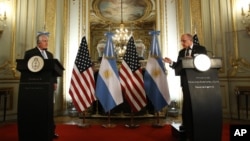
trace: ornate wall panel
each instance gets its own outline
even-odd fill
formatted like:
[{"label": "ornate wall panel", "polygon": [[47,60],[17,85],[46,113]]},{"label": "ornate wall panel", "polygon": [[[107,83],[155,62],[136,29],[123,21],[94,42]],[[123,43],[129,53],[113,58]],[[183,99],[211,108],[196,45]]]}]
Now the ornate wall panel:
[{"label": "ornate wall panel", "polygon": [[204,40],[203,36],[201,36],[203,31],[202,23],[203,17],[202,19],[201,8],[201,0],[190,0],[190,4],[191,18],[191,29],[190,33],[192,34],[196,34],[194,33],[196,32],[199,38],[200,43],[203,44]]},{"label": "ornate wall panel", "polygon": [[46,5],[45,10],[45,20],[46,30],[50,32],[49,43],[49,50],[53,53],[55,53],[55,34],[56,34],[55,32],[56,28],[55,30],[56,22],[56,0],[45,0]]}]

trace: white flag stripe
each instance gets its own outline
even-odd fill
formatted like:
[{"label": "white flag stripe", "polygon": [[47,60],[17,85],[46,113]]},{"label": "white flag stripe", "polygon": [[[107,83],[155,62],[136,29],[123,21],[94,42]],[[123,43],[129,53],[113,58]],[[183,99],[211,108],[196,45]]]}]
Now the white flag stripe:
[{"label": "white flag stripe", "polygon": [[[87,79],[90,85],[92,85],[92,81],[91,80],[95,81],[94,80],[94,75],[90,75],[90,74],[94,74],[93,70],[94,69],[90,68],[86,71],[88,74],[84,76],[89,76],[87,78],[89,79]],[[95,93],[95,91],[94,87],[90,87],[90,89],[91,93]],[[93,95],[95,99],[96,101],[96,97]],[[91,76],[91,77],[90,78],[90,76]]]},{"label": "white flag stripe", "polygon": [[[133,73],[127,64],[124,62],[124,64],[123,64],[125,68],[126,68],[128,72],[130,77],[131,77],[133,81],[139,89],[141,93],[144,93],[145,92],[144,89],[138,80],[134,75]],[[143,80],[143,78],[139,70],[138,69],[135,73],[138,75],[141,80],[142,82]],[[128,85],[129,83],[130,88],[133,88],[134,87],[132,81],[131,83],[130,79],[127,79]],[[127,76],[126,72],[124,72],[124,69],[121,69],[120,72],[124,77]],[[134,92],[139,93],[135,90],[137,89],[132,89],[133,91],[131,92]],[[125,87],[125,82],[124,85]],[[122,79],[121,81],[123,81]]]},{"label": "white flag stripe", "polygon": [[[77,89],[78,91],[80,96],[82,97],[83,101],[88,103],[88,104],[92,103],[93,99],[91,97],[90,91],[88,87],[82,85],[80,86],[79,84],[83,84],[81,83],[77,83],[77,81],[74,75],[72,75],[72,80],[74,84],[74,85]],[[84,89],[86,92],[83,91],[81,87],[82,86],[85,87],[85,89]],[[80,76],[76,77],[80,79],[82,77]]]},{"label": "white flag stripe", "polygon": [[[72,75],[72,78],[74,82],[82,97],[84,97],[86,100],[85,93],[87,97],[88,96],[89,99],[91,99],[91,93],[89,87],[86,86],[85,83],[83,84],[83,83],[77,83],[77,81],[74,75]],[[76,74],[78,74],[78,79],[79,77],[80,81],[81,82],[87,82],[83,80],[82,76],[79,72],[77,68],[74,66],[74,70],[76,71]],[[78,85],[81,84],[81,86],[83,86],[85,91],[86,91],[86,93],[82,91],[81,87]],[[85,70],[83,73],[85,76],[87,75]]]},{"label": "white flag stripe", "polygon": [[107,59],[107,58],[104,57],[102,60],[100,68],[99,73],[101,76],[108,89],[116,104],[117,105],[122,103],[123,101],[121,90],[121,87],[120,82],[117,76],[116,76],[114,71]]},{"label": "white flag stripe", "polygon": [[[77,95],[74,87],[72,87],[74,86],[70,87],[70,90],[74,93],[72,93],[75,100],[78,104],[78,106],[82,109],[80,110],[85,110],[86,108],[90,106],[89,101],[87,101],[84,94],[80,92],[79,91],[79,95]],[[81,103],[83,100],[84,104],[87,104],[85,105],[84,105]],[[80,90],[78,89],[77,89],[78,91]]]},{"label": "white flag stripe", "polygon": [[[77,89],[79,93],[79,95],[76,94],[75,91],[75,89],[73,94],[76,96],[81,96],[80,97],[84,102],[87,106],[90,106],[90,103],[93,101],[88,101],[85,94],[87,93],[84,94],[84,93],[79,85],[79,83],[77,83],[77,82],[74,75],[72,75],[72,80],[74,84],[74,85]],[[73,89],[75,88],[71,85],[70,88],[70,89],[74,88]],[[90,97],[89,94],[88,96]],[[78,97],[77,98],[79,101]]]},{"label": "white flag stripe", "polygon": [[[141,106],[139,105],[137,101],[136,102],[132,95],[127,93],[127,96],[133,104],[134,107],[139,111],[141,108]],[[141,102],[140,105],[141,103],[144,107],[146,104],[144,106]]]},{"label": "white flag stripe", "polygon": [[[167,79],[166,76],[162,69],[159,69],[160,71],[159,75],[156,77],[152,77],[152,78],[157,85],[162,95],[167,102],[168,103],[170,103],[170,98],[168,94],[168,85],[165,85],[169,83],[167,83]],[[161,68],[159,64],[155,58],[151,57],[149,58],[147,63],[151,65],[147,65],[146,68],[146,69],[148,72],[152,72],[156,71],[153,69],[157,68]],[[162,78],[166,78],[164,79],[158,79],[159,77]],[[152,74],[154,73],[150,73]]]},{"label": "white flag stripe", "polygon": [[74,97],[76,104],[77,102],[77,106],[81,109],[79,110],[83,111],[85,110],[85,107],[83,106],[76,93],[74,87],[72,87],[71,85],[70,90],[72,93],[73,99]]},{"label": "white flag stripe", "polygon": [[[82,76],[83,77],[85,77],[87,81],[84,82],[88,83],[88,85],[84,85],[85,89],[86,91],[87,89],[88,95],[91,99],[92,101],[92,97],[90,96],[93,96],[92,93],[96,92],[94,91],[94,87],[88,87],[92,85],[91,79],[95,80],[93,79],[95,78],[90,78],[90,76],[93,77],[93,75],[89,75],[89,71],[92,71],[93,74],[93,70],[90,68],[87,69],[87,70],[83,72],[81,79],[82,82],[83,80]],[[95,96],[94,96],[94,100],[95,100]]]},{"label": "white flag stripe", "polygon": [[[133,95],[134,96],[138,99],[141,104],[145,103],[145,102],[142,98],[141,93],[145,93],[144,88],[140,85],[139,81],[135,78],[131,70],[126,63],[123,64],[124,66],[127,70],[129,74],[129,76],[133,79],[131,80],[132,79],[127,79],[127,81],[125,81],[129,84],[127,86],[124,81],[121,78],[122,85],[127,87],[123,87],[127,90],[125,91],[129,91],[126,93],[131,96],[130,97]],[[139,93],[136,89],[132,88],[134,87],[132,82],[130,81],[133,81],[139,89],[140,90]],[[123,69],[120,70],[121,75],[126,76],[127,76],[126,71],[125,73]],[[134,99],[133,102],[135,102]],[[127,88],[129,87],[130,89]],[[133,93],[135,94],[130,94]],[[137,72],[139,72],[138,70]]]}]

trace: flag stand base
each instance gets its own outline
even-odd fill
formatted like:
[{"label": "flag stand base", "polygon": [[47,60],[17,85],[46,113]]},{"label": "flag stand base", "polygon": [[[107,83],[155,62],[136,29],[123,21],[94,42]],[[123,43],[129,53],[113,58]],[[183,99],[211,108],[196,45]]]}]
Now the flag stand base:
[{"label": "flag stand base", "polygon": [[87,123],[81,123],[83,124],[78,124],[78,127],[81,128],[89,128],[91,125]]},{"label": "flag stand base", "polygon": [[137,124],[134,124],[133,123],[129,124],[125,124],[125,127],[130,128],[137,128],[141,125]]},{"label": "flag stand base", "polygon": [[108,113],[108,124],[103,124],[102,127],[107,128],[113,128],[117,126],[115,124],[111,124],[110,121],[110,110]]},{"label": "flag stand base", "polygon": [[125,127],[130,128],[138,128],[139,126],[139,124],[134,124],[134,113],[132,109],[131,111],[131,117],[130,124],[125,124]]},{"label": "flag stand base", "polygon": [[85,120],[86,116],[86,112],[84,110],[83,113],[83,119],[82,123],[78,124],[78,127],[83,128],[87,128],[91,126],[89,123],[86,123],[86,118]]},{"label": "flag stand base", "polygon": [[151,126],[155,128],[160,128],[164,127],[165,124],[161,124],[159,120],[159,112],[157,112],[156,123]]},{"label": "flag stand base", "polygon": [[113,128],[117,126],[114,124],[109,123],[107,124],[103,124],[102,127],[107,128]]}]

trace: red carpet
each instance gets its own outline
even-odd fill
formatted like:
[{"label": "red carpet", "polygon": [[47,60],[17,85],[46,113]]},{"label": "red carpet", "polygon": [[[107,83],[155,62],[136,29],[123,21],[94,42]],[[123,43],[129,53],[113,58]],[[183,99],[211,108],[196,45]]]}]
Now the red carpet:
[{"label": "red carpet", "polygon": [[[103,128],[102,126],[98,125],[93,125],[89,128],[80,128],[75,125],[66,125],[61,124],[57,125],[57,132],[60,136],[59,138],[54,141],[111,141],[164,141],[177,141],[177,139],[173,137],[171,133],[171,129],[170,125],[167,125],[162,128],[154,128],[148,125],[142,125],[138,128],[132,129],[127,128],[121,125],[117,125],[116,127],[112,128]],[[18,141],[17,126],[16,124],[9,124],[0,127],[0,141]],[[229,125],[224,125],[223,127],[222,140],[223,141],[229,141]]]}]

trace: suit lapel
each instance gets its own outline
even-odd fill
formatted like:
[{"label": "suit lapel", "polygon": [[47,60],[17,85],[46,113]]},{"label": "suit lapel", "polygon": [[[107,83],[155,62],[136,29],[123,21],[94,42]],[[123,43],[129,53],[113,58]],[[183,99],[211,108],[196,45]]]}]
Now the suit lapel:
[{"label": "suit lapel", "polygon": [[191,56],[195,56],[193,55],[197,53],[197,50],[198,46],[196,45],[194,45],[191,53]]}]

